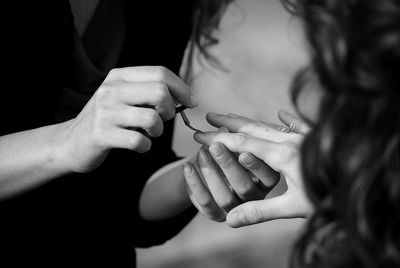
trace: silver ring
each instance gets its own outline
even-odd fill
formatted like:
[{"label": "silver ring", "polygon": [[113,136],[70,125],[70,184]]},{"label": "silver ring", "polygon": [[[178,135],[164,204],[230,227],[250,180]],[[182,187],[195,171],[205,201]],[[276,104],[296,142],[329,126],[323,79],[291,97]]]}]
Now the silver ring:
[{"label": "silver ring", "polygon": [[289,133],[292,132],[294,132],[296,127],[294,124],[290,124],[289,129]]},{"label": "silver ring", "polygon": [[279,127],[279,129],[281,132],[288,133],[294,132],[296,127],[295,126],[294,124],[290,124],[288,129],[288,127]]}]

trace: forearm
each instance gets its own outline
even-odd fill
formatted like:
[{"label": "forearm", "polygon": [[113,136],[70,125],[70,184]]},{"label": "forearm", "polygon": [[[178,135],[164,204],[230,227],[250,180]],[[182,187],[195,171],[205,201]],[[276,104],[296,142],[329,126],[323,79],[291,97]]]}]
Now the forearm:
[{"label": "forearm", "polygon": [[11,134],[0,137],[0,200],[16,195],[40,185],[50,180],[68,173],[67,168],[62,163],[59,152],[56,148],[60,145],[58,141],[60,130],[69,122],[61,124],[53,125]]},{"label": "forearm", "polygon": [[183,164],[186,162],[193,162],[194,157],[192,156],[187,158],[179,160],[164,167],[154,173],[147,183],[142,193],[139,206],[141,217],[146,220],[156,221],[171,218],[181,213],[191,205],[191,202],[187,194],[184,183],[183,168]]}]

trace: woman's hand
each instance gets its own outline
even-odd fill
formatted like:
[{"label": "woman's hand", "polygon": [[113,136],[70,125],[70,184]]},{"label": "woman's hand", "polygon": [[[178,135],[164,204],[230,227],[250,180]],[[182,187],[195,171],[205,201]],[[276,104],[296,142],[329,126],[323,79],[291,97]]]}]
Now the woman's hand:
[{"label": "woman's hand", "polygon": [[[242,204],[238,202],[236,207],[229,209],[226,219],[229,225],[233,227],[238,227],[280,218],[305,217],[311,213],[312,209],[303,191],[301,174],[299,164],[299,147],[304,135],[308,130],[307,126],[297,118],[287,112],[281,111],[278,116],[287,127],[272,125],[259,122],[243,117],[231,114],[227,116],[214,114],[209,114],[206,119],[215,127],[226,127],[231,133],[216,132],[196,133],[194,138],[202,144],[212,146],[216,143],[224,145],[229,150],[240,154],[239,161],[245,166],[243,159],[248,157],[250,166],[265,168],[266,164],[276,172],[280,173],[286,179],[288,190],[283,195],[269,199],[246,202]],[[201,184],[198,175],[194,169],[187,165],[185,169],[185,176],[192,199],[196,200],[198,209],[200,203],[201,211],[206,215],[215,210],[218,198],[216,191],[212,192],[210,185]],[[218,168],[209,164],[208,172],[202,174],[206,177],[211,173],[215,175]],[[263,161],[264,165],[260,165],[259,158]],[[220,214],[222,220],[224,215]]]},{"label": "woman's hand", "polygon": [[[227,149],[223,144],[217,143],[213,143],[209,147],[203,146],[193,163],[186,163],[184,167],[184,172],[187,191],[192,202],[202,214],[215,221],[225,221],[226,216],[229,211],[240,204],[246,201],[264,199],[267,195],[279,181],[279,174],[273,170],[262,161],[258,159],[249,153],[245,153],[238,156]],[[227,132],[227,129],[222,128],[218,131]]]},{"label": "woman's hand", "polygon": [[123,148],[143,153],[149,150],[151,146],[151,141],[149,137],[159,137],[163,131],[163,121],[171,119],[175,116],[175,100],[185,106],[192,107],[196,106],[189,89],[183,81],[165,67],[131,67],[111,70],[106,79],[78,116],[64,125],[59,140],[60,156],[70,169],[75,172],[88,172],[100,165],[112,148]]}]

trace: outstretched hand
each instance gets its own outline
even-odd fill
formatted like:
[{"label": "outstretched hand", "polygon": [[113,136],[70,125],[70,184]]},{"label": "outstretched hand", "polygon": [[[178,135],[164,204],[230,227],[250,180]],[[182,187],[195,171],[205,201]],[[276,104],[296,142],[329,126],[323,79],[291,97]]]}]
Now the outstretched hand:
[{"label": "outstretched hand", "polygon": [[[215,162],[211,161],[210,155],[204,151],[199,153],[200,170],[205,179],[201,180],[196,170],[188,164],[185,168],[185,176],[191,198],[202,213],[215,220],[226,220],[231,227],[238,227],[281,218],[288,218],[305,217],[312,213],[312,209],[303,190],[300,168],[299,148],[304,136],[309,129],[307,125],[296,117],[282,110],[278,116],[286,126],[281,126],[254,121],[248,118],[232,114],[227,115],[208,114],[207,119],[210,124],[219,128],[226,128],[229,132],[225,131],[196,133],[194,137],[199,143],[208,146]],[[281,174],[286,180],[288,188],[285,193],[277,197],[267,199],[263,198],[277,182],[277,174]],[[244,172],[244,168],[260,180],[255,184]],[[216,156],[217,151],[223,152],[225,159],[221,163]],[[239,166],[233,155],[229,155],[229,151],[239,154]],[[221,180],[221,171],[229,181]],[[215,207],[223,208],[218,216]],[[260,183],[266,187],[259,187]],[[230,171],[226,172],[228,166]],[[236,197],[233,193],[237,193]]]}]

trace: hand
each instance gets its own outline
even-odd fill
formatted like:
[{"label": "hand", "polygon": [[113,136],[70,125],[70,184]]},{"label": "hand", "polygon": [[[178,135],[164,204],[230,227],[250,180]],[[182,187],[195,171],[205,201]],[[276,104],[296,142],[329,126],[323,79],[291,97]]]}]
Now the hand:
[{"label": "hand", "polygon": [[240,153],[250,153],[263,161],[270,167],[281,174],[286,180],[288,187],[287,191],[283,195],[269,199],[256,201],[252,201],[239,205],[231,210],[227,215],[226,219],[228,224],[233,227],[238,227],[281,218],[285,218],[306,217],[312,213],[312,208],[307,199],[303,190],[299,159],[299,147],[308,128],[302,121],[287,112],[281,111],[278,117],[288,126],[295,125],[294,132],[287,133],[283,128],[275,125],[270,125],[252,120],[244,117],[231,114],[227,116],[223,115],[211,114],[207,115],[207,120],[213,125],[217,127],[226,127],[231,133],[212,132],[202,133],[195,133],[195,140],[204,145],[209,145],[217,142],[225,145],[230,151]]},{"label": "hand", "polygon": [[[188,163],[184,166],[184,173],[187,191],[192,202],[202,214],[208,218],[218,222],[225,221],[226,216],[229,211],[240,204],[245,201],[264,199],[269,192],[279,182],[279,173],[275,172],[263,162],[252,155],[248,153],[241,154],[238,159],[236,155],[231,153],[223,144],[217,143],[213,143],[208,147],[204,145],[198,154],[197,161],[194,162],[196,169],[192,164]],[[220,131],[227,132],[221,127]],[[243,164],[247,169],[242,166]]]},{"label": "hand", "polygon": [[60,156],[72,172],[88,172],[94,169],[104,161],[110,149],[115,148],[120,148],[132,150],[143,153],[149,150],[151,146],[151,141],[149,137],[159,137],[163,131],[163,122],[174,117],[176,104],[175,100],[183,105],[190,107],[195,106],[190,90],[183,81],[165,67],[131,67],[111,70],[105,80],[77,117],[65,124],[59,139]]}]

